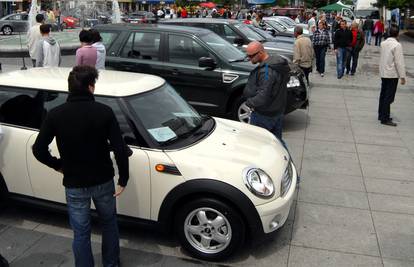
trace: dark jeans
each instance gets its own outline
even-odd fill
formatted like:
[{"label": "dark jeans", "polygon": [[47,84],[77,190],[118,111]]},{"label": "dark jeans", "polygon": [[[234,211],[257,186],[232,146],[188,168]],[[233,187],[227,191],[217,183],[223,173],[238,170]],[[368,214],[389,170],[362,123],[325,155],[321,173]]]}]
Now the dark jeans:
[{"label": "dark jeans", "polygon": [[398,83],[398,78],[381,78],[382,82],[381,85],[381,89],[379,103],[378,114],[378,118],[381,122],[385,122],[390,120],[390,106],[394,101]]},{"label": "dark jeans", "polygon": [[283,118],[283,114],[271,117],[269,116],[263,115],[257,112],[253,111],[251,114],[250,120],[250,124],[266,129],[272,133],[275,136],[284,144],[282,138]]},{"label": "dark jeans", "polygon": [[31,59],[32,61],[33,67],[36,67],[36,59]]},{"label": "dark jeans", "polygon": [[382,38],[382,33],[378,33],[376,34],[375,35],[375,44],[376,46],[380,46]]},{"label": "dark jeans", "polygon": [[326,46],[315,46],[314,48],[316,60],[316,70],[320,73],[324,73],[325,71],[325,60],[327,48]]},{"label": "dark jeans", "polygon": [[312,67],[308,68],[303,67],[299,67],[303,70],[308,86],[309,84],[309,73],[312,72]]},{"label": "dark jeans", "polygon": [[116,217],[116,201],[113,195],[115,190],[113,180],[100,185],[84,188],[65,188],[69,217],[71,226],[74,232],[74,238],[72,246],[75,259],[76,267],[94,267],[94,261],[91,246],[91,236],[90,207],[92,199],[98,213],[102,227],[102,262],[104,267],[113,267],[118,266],[120,249],[119,246],[119,235]]},{"label": "dark jeans", "polygon": [[[346,73],[352,72],[350,73],[353,74],[357,71],[356,70],[358,62],[359,54],[360,51],[359,51],[354,48],[351,49],[347,58],[346,65]],[[351,65],[351,60],[352,62],[352,68]]]}]

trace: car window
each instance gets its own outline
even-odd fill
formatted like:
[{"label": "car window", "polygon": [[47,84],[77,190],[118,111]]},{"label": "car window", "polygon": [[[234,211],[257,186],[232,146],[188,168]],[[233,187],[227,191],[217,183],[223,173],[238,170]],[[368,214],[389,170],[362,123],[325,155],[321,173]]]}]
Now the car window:
[{"label": "car window", "polygon": [[123,57],[129,58],[133,58],[147,60],[159,60],[159,48],[161,35],[159,33],[147,32],[134,32],[129,36],[128,40],[123,49],[121,55]]},{"label": "car window", "polygon": [[36,129],[40,128],[41,124],[47,113],[46,109],[44,107],[44,100],[47,94],[46,92],[24,89],[5,88],[5,89],[0,90],[0,120],[1,122],[18,126]]},{"label": "car window", "polygon": [[233,42],[235,38],[239,36],[236,32],[227,25],[224,25],[224,31],[226,40],[230,41],[231,43]]},{"label": "car window", "polygon": [[169,61],[173,63],[183,64],[190,65],[198,66],[199,58],[204,57],[211,57],[210,53],[206,49],[200,45],[194,40],[186,36],[174,35],[170,34],[169,37]]},{"label": "car window", "polygon": [[251,41],[264,41],[264,38],[255,32],[251,29],[245,24],[239,23],[233,25],[240,31],[245,34],[247,38]]},{"label": "car window", "polygon": [[109,47],[116,38],[117,38],[118,34],[119,33],[111,32],[100,32],[100,34],[102,38],[102,42],[104,45],[107,50]]},{"label": "car window", "polygon": [[96,101],[111,107],[118,121],[121,131],[123,137],[125,141],[128,145],[141,145],[136,138],[134,133],[123,112],[122,111],[116,98],[106,97],[100,96],[96,96],[95,99]]},{"label": "car window", "polygon": [[205,23],[206,24],[201,24],[203,25],[202,27],[210,30],[223,37],[225,36],[225,33],[224,32],[221,24]]}]

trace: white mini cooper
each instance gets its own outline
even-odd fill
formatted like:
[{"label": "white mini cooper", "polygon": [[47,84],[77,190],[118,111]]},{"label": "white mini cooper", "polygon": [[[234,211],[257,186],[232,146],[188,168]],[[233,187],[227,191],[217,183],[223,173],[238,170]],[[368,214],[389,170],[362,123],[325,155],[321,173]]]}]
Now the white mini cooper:
[{"label": "white mini cooper", "polygon": [[[281,227],[287,219],[296,188],[297,173],[288,153],[277,139],[269,132],[261,128],[233,121],[200,115],[180,97],[172,87],[161,78],[156,76],[113,71],[101,71],[96,85],[95,100],[109,106],[114,110],[126,142],[133,151],[130,161],[130,179],[125,191],[117,201],[118,213],[120,217],[144,223],[152,223],[164,230],[175,232],[183,247],[196,257],[207,260],[219,260],[231,255],[247,238],[257,240]],[[0,147],[0,193],[4,196],[37,204],[61,207],[66,203],[61,174],[35,160],[31,149],[42,121],[49,110],[65,102],[68,95],[67,80],[70,69],[60,68],[37,68],[0,74],[0,119],[4,134]],[[51,153],[58,157],[57,145],[53,142],[50,146]]]}]

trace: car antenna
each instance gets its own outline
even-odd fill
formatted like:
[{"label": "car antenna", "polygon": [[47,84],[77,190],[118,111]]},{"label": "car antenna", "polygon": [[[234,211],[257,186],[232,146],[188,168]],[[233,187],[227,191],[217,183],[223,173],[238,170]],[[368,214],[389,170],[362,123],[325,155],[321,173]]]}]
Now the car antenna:
[{"label": "car antenna", "polygon": [[19,32],[20,47],[21,49],[22,57],[23,67],[22,65],[21,70],[27,70],[27,68],[25,64],[25,59],[23,51],[22,44],[21,33]]}]

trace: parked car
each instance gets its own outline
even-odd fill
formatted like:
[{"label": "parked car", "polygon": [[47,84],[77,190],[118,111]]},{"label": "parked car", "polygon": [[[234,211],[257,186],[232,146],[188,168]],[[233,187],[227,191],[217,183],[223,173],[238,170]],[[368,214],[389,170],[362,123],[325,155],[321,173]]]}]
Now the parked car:
[{"label": "parked car", "polygon": [[5,35],[10,35],[14,32],[27,32],[29,27],[28,20],[28,14],[26,13],[18,13],[16,14],[11,14],[4,17],[0,18],[0,31]]},{"label": "parked car", "polygon": [[274,36],[269,32],[263,29],[256,27],[251,24],[246,24],[247,26],[261,36],[268,42],[285,42],[290,44],[294,44],[295,38],[286,36]]},{"label": "parked car", "polygon": [[[111,69],[134,72],[140,72],[159,75],[165,79],[192,105],[201,113],[248,122],[250,111],[245,104],[245,100],[242,95],[245,86],[249,75],[255,66],[246,60],[246,55],[216,34],[207,29],[163,24],[143,24],[139,25],[99,25],[95,28],[101,33],[107,48],[106,67]],[[290,64],[291,70],[291,76],[288,86],[288,102],[286,113],[307,105],[307,86],[304,81],[303,72],[295,64]]]},{"label": "parked car", "polygon": [[74,28],[79,27],[79,19],[76,18],[71,16],[67,16],[63,18],[62,27],[62,29]]},{"label": "parked car", "polygon": [[[144,224],[157,226],[163,231],[176,233],[181,244],[192,256],[207,260],[220,260],[234,253],[245,242],[258,241],[284,225],[296,192],[297,173],[288,153],[281,143],[269,132],[262,128],[232,121],[199,115],[191,106],[187,104],[165,80],[157,76],[102,70],[95,88],[95,101],[105,104],[112,108],[120,125],[123,136],[133,153],[129,159],[129,181],[125,191],[117,201],[117,212],[120,217]],[[65,194],[62,184],[62,174],[38,162],[33,155],[32,146],[36,139],[41,123],[50,110],[65,102],[68,96],[67,83],[70,68],[35,68],[27,70],[0,74],[0,120],[4,134],[0,147],[2,154],[2,163],[0,167],[0,196],[47,207],[64,208]],[[49,147],[53,156],[60,157],[54,140]]]},{"label": "parked car", "polygon": [[273,16],[283,22],[291,28],[293,28],[298,25],[302,27],[304,29],[308,30],[308,24],[300,23],[296,23],[292,18],[285,16]]},{"label": "parked car", "polygon": [[267,51],[274,52],[284,56],[290,59],[293,59],[293,43],[289,43],[276,41],[266,41],[266,39],[243,23],[236,20],[226,19],[192,18],[188,18],[184,19],[175,19],[163,21],[159,23],[171,24],[195,27],[205,28],[214,32],[232,44],[244,50],[251,41],[261,41]]},{"label": "parked car", "polygon": [[[271,16],[273,17],[264,17],[263,20],[267,27],[267,30],[271,31],[274,35],[290,36],[290,37],[294,36],[294,27],[290,27],[281,21],[275,16]],[[303,28],[303,32],[304,36],[309,36],[309,31]]]},{"label": "parked car", "polygon": [[132,13],[127,17],[126,22],[134,24],[149,23],[155,23],[156,21],[156,19],[153,13],[152,12],[144,11],[139,11]]}]

